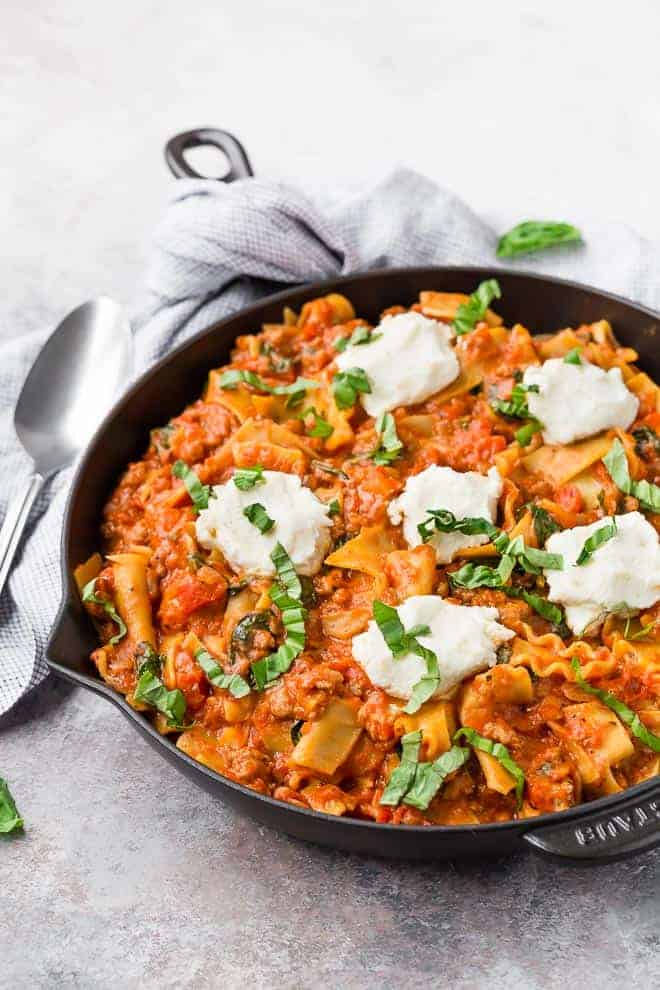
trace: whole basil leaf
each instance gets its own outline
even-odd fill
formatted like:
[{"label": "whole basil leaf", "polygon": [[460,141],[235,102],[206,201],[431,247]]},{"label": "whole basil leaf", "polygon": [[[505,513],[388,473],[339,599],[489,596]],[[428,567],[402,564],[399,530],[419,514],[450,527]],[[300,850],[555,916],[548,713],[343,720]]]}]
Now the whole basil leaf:
[{"label": "whole basil leaf", "polygon": [[19,813],[6,781],[0,777],[0,834],[9,834],[24,828],[24,822]]},{"label": "whole basil leaf", "polygon": [[514,227],[500,238],[497,249],[497,257],[513,257],[521,254],[532,253],[562,244],[581,241],[582,237],[581,232],[575,227],[567,223],[551,221],[524,221]]}]

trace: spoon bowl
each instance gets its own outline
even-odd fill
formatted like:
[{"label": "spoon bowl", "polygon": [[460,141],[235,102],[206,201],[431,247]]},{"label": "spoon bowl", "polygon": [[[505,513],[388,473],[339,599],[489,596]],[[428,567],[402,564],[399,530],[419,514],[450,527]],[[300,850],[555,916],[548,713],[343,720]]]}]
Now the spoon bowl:
[{"label": "spoon bowl", "polygon": [[131,369],[132,346],[130,325],[120,305],[106,296],[84,303],[66,316],[42,348],[25,381],[15,409],[14,424],[17,436],[33,462],[35,470],[8,509],[0,533],[0,594],[6,580],[33,502],[48,476],[70,464],[87,443],[115,397],[120,386],[126,383]]}]

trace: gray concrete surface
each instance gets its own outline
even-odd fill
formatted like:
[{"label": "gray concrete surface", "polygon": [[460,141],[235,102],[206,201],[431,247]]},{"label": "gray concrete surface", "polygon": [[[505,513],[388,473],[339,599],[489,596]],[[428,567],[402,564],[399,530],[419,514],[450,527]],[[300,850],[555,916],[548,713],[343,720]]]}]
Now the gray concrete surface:
[{"label": "gray concrete surface", "polygon": [[[660,120],[658,116],[660,8],[653,0],[615,4],[540,0],[516,4],[471,0],[460,5],[337,0],[332,6],[289,0],[276,4],[214,0],[115,0],[111,5],[87,0],[3,0],[0,39],[0,335],[10,335],[48,326],[82,298],[105,291],[128,301],[140,277],[144,248],[170,182],[160,158],[161,144],[173,132],[206,123],[229,127],[245,140],[258,172],[321,184],[376,175],[401,160],[444,182],[502,225],[532,214],[575,220],[586,211],[626,221],[651,236],[660,237]],[[24,838],[0,842],[0,984],[17,988],[357,987],[564,988],[650,987],[658,983],[660,853],[597,870],[562,868],[525,854],[491,865],[392,864],[313,848],[256,826],[194,788],[147,747],[111,706],[96,698],[51,682],[0,725],[0,773],[8,777],[28,825]]]}]

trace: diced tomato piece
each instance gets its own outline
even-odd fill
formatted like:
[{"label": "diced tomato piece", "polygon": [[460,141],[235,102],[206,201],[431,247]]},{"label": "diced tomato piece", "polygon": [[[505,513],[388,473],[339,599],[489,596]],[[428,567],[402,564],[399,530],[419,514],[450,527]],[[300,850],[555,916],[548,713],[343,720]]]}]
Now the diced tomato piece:
[{"label": "diced tomato piece", "polygon": [[176,629],[185,625],[186,621],[191,614],[204,607],[213,604],[223,604],[227,594],[227,583],[223,577],[211,568],[205,567],[202,574],[181,570],[175,571],[165,585],[159,612],[159,618],[165,628]]},{"label": "diced tomato piece", "polygon": [[556,490],[556,500],[562,507],[571,512],[580,513],[584,508],[584,499],[579,489],[574,485],[570,484],[566,484]]}]

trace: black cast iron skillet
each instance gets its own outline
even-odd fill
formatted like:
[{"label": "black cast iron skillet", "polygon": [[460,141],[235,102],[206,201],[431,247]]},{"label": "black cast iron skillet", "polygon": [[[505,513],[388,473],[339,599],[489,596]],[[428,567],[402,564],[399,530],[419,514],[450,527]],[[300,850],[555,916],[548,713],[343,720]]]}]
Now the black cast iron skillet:
[{"label": "black cast iron skillet", "polygon": [[[79,465],[68,500],[62,538],[63,601],[47,649],[49,665],[57,674],[114,702],[149,743],[196,783],[260,822],[304,839],[352,851],[390,857],[447,859],[504,855],[524,845],[552,856],[581,861],[607,861],[636,854],[660,844],[660,779],[650,780],[628,790],[557,813],[520,821],[457,827],[392,826],[323,814],[282,803],[237,784],[188,757],[100,679],[87,657],[98,642],[92,624],[82,608],[73,578],[74,568],[98,549],[101,509],[127,462],[140,457],[148,444],[149,430],[166,422],[201,392],[209,369],[227,362],[234,338],[279,320],[284,304],[298,310],[305,301],[336,290],[348,296],[359,314],[376,323],[381,310],[396,303],[412,304],[421,289],[469,292],[494,271],[474,266],[377,270],[277,293],[207,329],[156,364],[134,384],[103,421]],[[508,326],[519,321],[541,333],[606,318],[612,322],[621,341],[639,351],[641,366],[654,377],[660,377],[659,315],[609,294],[566,281],[497,270],[503,296],[497,307]],[[225,132],[206,129],[178,136],[168,143],[165,156],[175,176],[197,176],[183,156],[186,148],[211,143],[226,154],[231,168],[224,181],[251,176],[248,158],[237,140]]]}]

